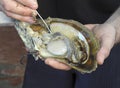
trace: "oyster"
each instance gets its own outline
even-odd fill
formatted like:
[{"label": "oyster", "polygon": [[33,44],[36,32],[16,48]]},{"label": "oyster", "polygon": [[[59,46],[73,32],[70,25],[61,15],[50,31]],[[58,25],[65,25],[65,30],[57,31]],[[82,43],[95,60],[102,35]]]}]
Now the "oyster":
[{"label": "oyster", "polygon": [[47,23],[51,30],[51,33],[48,32],[41,21],[42,20],[37,19],[37,22],[34,24],[28,24],[30,23],[16,21],[15,24],[16,29],[18,32],[18,33],[23,41],[28,50],[30,51],[37,61],[39,58],[44,60],[47,58],[53,58],[59,61],[68,65],[74,69],[82,73],[89,73],[93,71],[97,68],[97,63],[95,58],[96,56],[96,54],[99,48],[99,43],[93,33],[90,31],[80,23],[76,21],[71,20],[67,20],[58,18],[48,18],[47,20],[46,18],[46,23]]}]

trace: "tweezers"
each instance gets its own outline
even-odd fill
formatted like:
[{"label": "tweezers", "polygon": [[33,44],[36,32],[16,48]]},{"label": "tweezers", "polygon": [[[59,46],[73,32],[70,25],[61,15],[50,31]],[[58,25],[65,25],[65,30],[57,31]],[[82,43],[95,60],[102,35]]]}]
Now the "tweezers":
[{"label": "tweezers", "polygon": [[45,21],[36,9],[36,12],[39,17],[44,24],[47,30],[51,33],[51,31],[49,27]]}]

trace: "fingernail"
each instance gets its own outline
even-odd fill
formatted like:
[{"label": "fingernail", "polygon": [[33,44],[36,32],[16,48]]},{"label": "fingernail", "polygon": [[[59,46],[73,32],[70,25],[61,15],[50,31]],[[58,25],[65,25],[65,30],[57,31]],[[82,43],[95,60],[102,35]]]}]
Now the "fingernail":
[{"label": "fingernail", "polygon": [[35,9],[39,8],[38,7],[38,4],[36,0],[34,0],[32,4],[32,8]]},{"label": "fingernail", "polygon": [[35,20],[32,18],[31,18],[27,20],[29,21],[27,22],[31,23],[35,23]]}]

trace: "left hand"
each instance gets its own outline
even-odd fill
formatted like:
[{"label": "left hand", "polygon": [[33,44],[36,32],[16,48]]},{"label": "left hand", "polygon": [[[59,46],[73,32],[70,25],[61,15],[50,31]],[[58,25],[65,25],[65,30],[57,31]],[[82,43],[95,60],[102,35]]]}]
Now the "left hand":
[{"label": "left hand", "polygon": [[[87,28],[94,32],[94,33],[100,42],[100,46],[101,44],[100,49],[99,51],[98,51],[96,59],[97,59],[98,64],[102,65],[103,64],[105,59],[109,56],[111,50],[115,43],[116,35],[116,30],[112,25],[108,24],[104,23],[106,24],[89,24],[85,25]],[[51,58],[47,58],[45,61],[45,63],[49,65],[54,68],[62,70],[69,70],[72,69],[68,66],[60,62],[56,61],[56,60]]]}]

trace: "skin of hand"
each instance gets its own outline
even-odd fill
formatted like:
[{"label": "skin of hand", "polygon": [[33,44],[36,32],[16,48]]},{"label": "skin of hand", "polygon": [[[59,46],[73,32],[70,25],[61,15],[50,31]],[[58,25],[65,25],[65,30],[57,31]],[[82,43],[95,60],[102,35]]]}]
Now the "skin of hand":
[{"label": "skin of hand", "polygon": [[[97,54],[96,58],[99,65],[102,65],[103,64],[105,59],[109,56],[111,50],[115,43],[116,37],[116,32],[117,32],[115,28],[110,24],[105,23],[103,24],[89,24],[85,25],[86,27],[92,31],[93,31],[93,32],[96,36],[100,42],[100,48]],[[63,70],[68,70],[72,69],[70,67],[66,65],[51,58],[47,58],[45,61],[46,64],[51,66],[52,67],[56,69]]]},{"label": "skin of hand", "polygon": [[35,22],[32,16],[34,12],[38,7],[37,0],[0,0],[0,10],[2,10],[6,15],[10,17],[21,21],[25,21],[30,23],[34,23]]}]

